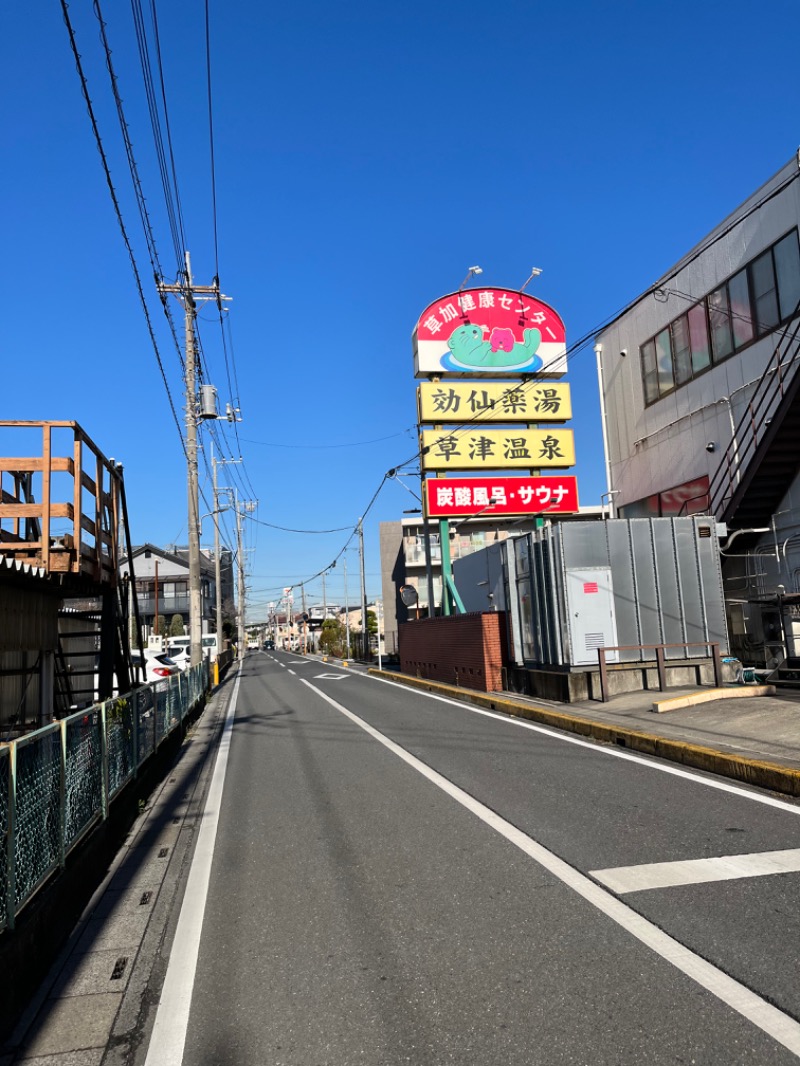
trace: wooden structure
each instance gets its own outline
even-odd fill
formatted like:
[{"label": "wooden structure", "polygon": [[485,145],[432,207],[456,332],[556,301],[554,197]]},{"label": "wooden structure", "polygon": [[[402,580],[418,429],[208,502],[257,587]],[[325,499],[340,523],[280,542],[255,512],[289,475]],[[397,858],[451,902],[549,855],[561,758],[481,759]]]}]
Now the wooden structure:
[{"label": "wooden structure", "polygon": [[[69,574],[80,582],[116,585],[118,564],[121,469],[105,457],[76,422],[0,421],[0,433],[7,429],[41,430],[41,446],[39,455],[18,457],[0,457],[0,553],[43,568],[48,574]],[[54,445],[56,436],[67,438],[68,454],[57,454]]]},{"label": "wooden structure", "polygon": [[[7,649],[19,655],[35,652],[51,675],[42,681],[42,692],[53,694],[41,701],[40,721],[128,690],[132,681],[128,614],[138,615],[135,602],[129,602],[130,582],[118,578],[122,533],[130,550],[122,467],[106,457],[77,423],[70,421],[0,421],[0,562],[0,583],[9,582],[12,568],[33,567],[39,576],[39,593],[59,597],[57,646]],[[0,728],[12,726],[13,713],[0,705]],[[0,663],[0,675],[19,672],[11,661]],[[31,597],[30,611],[36,607]]]}]

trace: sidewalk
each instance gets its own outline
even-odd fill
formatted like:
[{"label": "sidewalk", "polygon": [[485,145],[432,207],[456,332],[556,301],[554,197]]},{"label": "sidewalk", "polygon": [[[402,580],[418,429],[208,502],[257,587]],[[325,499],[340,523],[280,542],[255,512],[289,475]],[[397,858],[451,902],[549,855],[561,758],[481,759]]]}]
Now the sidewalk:
[{"label": "sidewalk", "polygon": [[778,695],[754,696],[743,686],[741,696],[720,699],[662,713],[652,712],[654,702],[697,693],[709,694],[709,688],[671,688],[663,693],[655,690],[628,693],[613,697],[609,702],[587,701],[563,704],[507,692],[483,693],[397,673],[371,669],[369,673],[397,683],[427,690],[647,754],[722,775],[785,794],[800,796],[800,693],[778,690]]}]

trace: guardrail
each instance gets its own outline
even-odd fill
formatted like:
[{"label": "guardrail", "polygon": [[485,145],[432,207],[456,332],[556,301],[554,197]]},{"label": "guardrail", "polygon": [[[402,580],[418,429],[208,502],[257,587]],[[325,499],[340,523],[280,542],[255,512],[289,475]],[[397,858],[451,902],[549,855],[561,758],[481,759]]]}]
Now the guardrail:
[{"label": "guardrail", "polygon": [[158,747],[199,703],[210,684],[207,661],[189,670],[76,713],[0,747],[0,930],[13,927],[20,911],[52,873],[64,867],[68,855],[97,823],[107,818],[111,802]]},{"label": "guardrail", "polygon": [[[705,647],[710,653],[713,665],[715,687],[720,687],[722,683],[722,662],[719,642],[677,642],[676,643],[650,644],[623,646],[608,646],[598,648],[598,659],[601,695],[601,702],[609,701],[608,680],[608,666],[605,656],[606,651],[655,650],[660,692],[667,689],[665,649],[678,648]],[[684,666],[698,660],[683,658],[669,661],[672,666]],[[647,666],[648,661],[644,660],[633,664],[638,667]]]}]

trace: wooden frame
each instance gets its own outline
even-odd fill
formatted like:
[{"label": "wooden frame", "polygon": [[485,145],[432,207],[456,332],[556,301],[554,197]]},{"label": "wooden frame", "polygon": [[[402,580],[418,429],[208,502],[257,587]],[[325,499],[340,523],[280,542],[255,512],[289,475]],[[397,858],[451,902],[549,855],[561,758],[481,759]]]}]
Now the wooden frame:
[{"label": "wooden frame", "polygon": [[[119,556],[120,470],[108,460],[76,422],[0,420],[0,429],[41,429],[41,455],[31,457],[0,457],[0,553],[43,568],[48,572],[69,573],[97,584],[116,584]],[[74,484],[67,500],[54,500],[53,495],[53,474],[67,474]],[[62,429],[72,433],[72,455],[54,455],[54,438]],[[65,519],[72,527],[71,532],[52,535],[53,519]],[[40,493],[40,500],[32,499],[35,474]],[[83,493],[91,494],[93,504],[84,508]]]}]

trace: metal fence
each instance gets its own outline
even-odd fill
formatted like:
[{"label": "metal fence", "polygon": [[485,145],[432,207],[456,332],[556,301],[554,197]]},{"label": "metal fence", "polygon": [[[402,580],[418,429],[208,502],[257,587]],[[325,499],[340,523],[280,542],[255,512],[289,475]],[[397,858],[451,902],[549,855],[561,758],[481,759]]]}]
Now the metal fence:
[{"label": "metal fence", "polygon": [[64,866],[68,854],[97,822],[107,817],[110,802],[164,740],[198,704],[210,686],[207,661],[182,673],[79,712],[0,747],[0,930],[12,927],[21,908],[52,873]]}]

